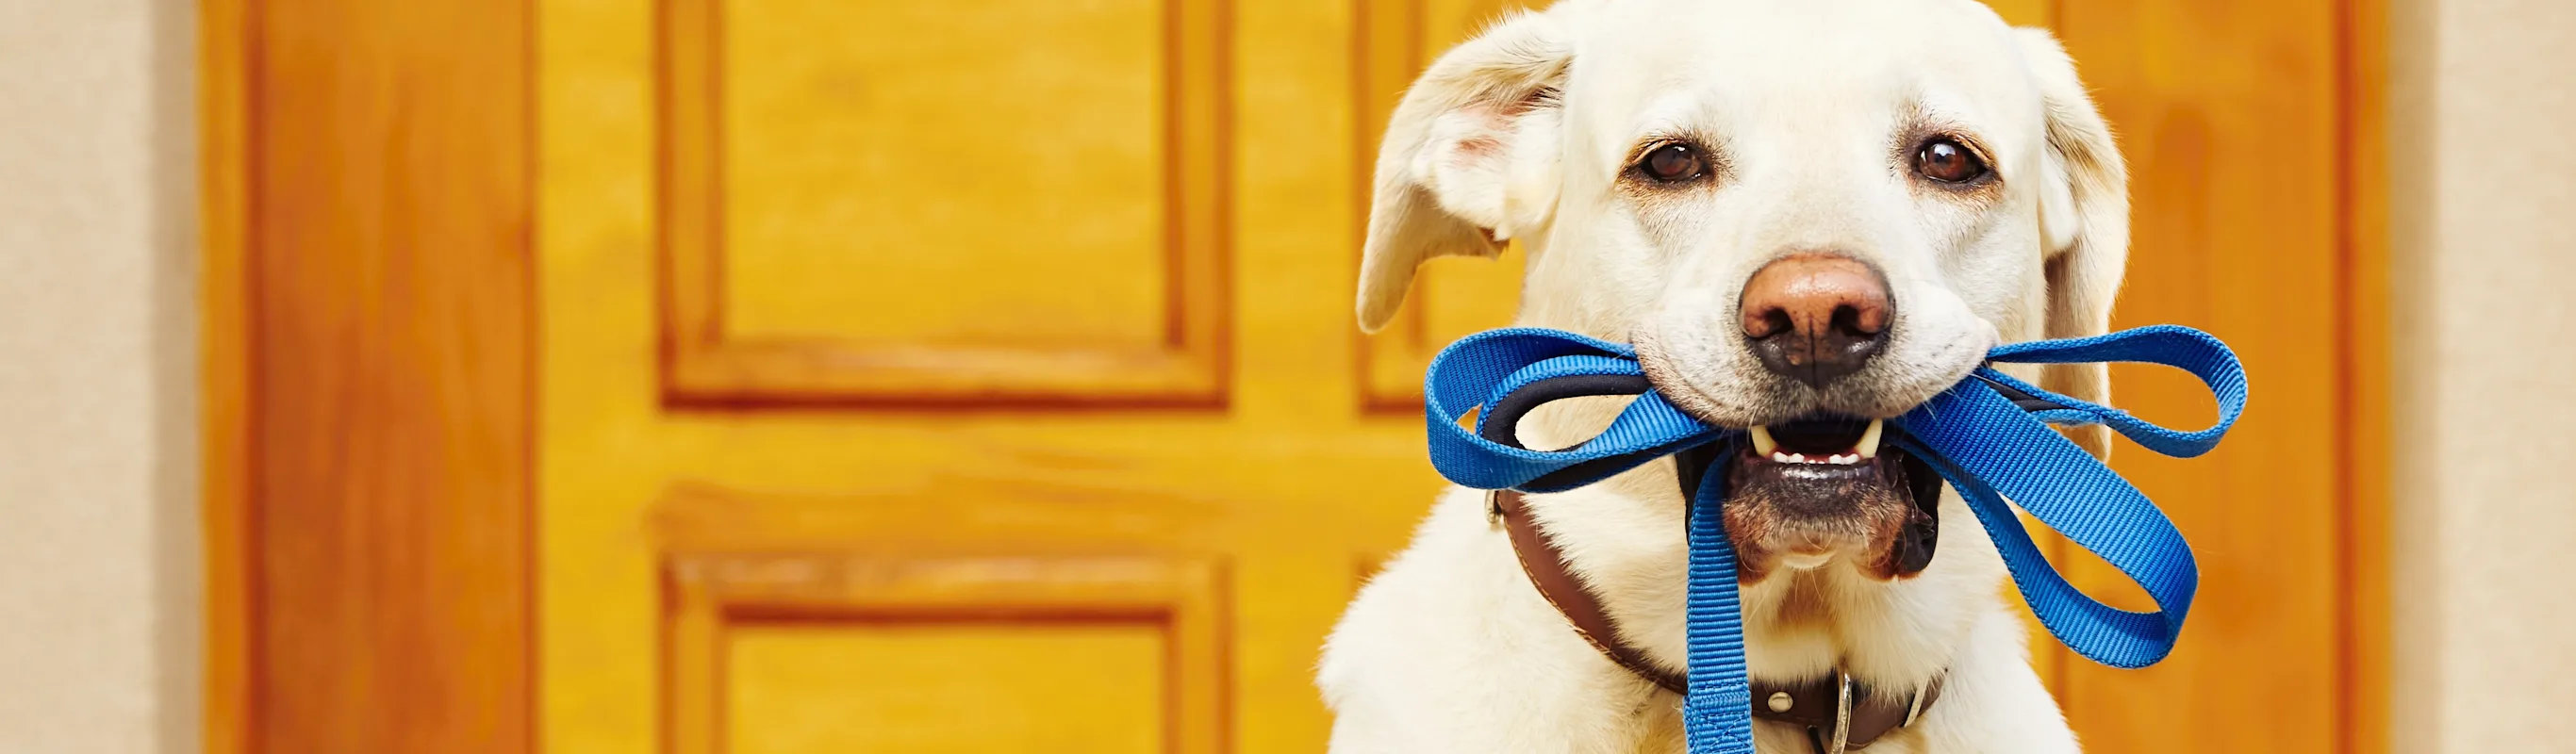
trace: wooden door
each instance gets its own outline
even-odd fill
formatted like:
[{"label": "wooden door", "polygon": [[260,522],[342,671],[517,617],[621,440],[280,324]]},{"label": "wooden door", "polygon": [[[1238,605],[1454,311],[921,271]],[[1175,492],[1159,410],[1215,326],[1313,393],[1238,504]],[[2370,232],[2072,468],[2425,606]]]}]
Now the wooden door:
[{"label": "wooden door", "polygon": [[[1417,386],[1428,354],[1456,336],[1509,321],[1520,261],[1437,260],[1386,334],[1359,336],[1349,310],[1376,130],[1415,71],[1508,4],[1505,0],[956,0],[487,0],[421,5],[312,0],[209,0],[206,25],[212,749],[228,752],[1320,751],[1330,724],[1310,681],[1319,643],[1360,579],[1403,541],[1440,484],[1423,458]],[[2370,13],[2327,0],[2241,9],[2172,0],[1996,2],[2008,19],[2057,27],[2123,138],[2136,180],[2138,244],[2121,322],[2182,321],[2228,337],[2256,371],[2256,408],[2223,452],[2184,464],[2126,452],[2116,462],[2171,510],[2199,551],[2206,584],[2181,652],[2148,672],[2098,669],[2035,640],[2036,660],[2093,751],[2374,749],[2375,711],[2356,702],[2374,674],[2369,461],[2376,382],[2354,368],[2378,348],[2366,164]],[[2120,371],[2119,402],[2173,422],[2207,410],[2167,375]],[[2119,596],[2109,572],[2068,556],[2079,584]]]},{"label": "wooden door", "polygon": [[1308,2],[971,0],[935,4],[813,0],[542,1],[540,261],[546,305],[541,511],[545,744],[550,750],[766,753],[848,751],[1317,751],[1328,727],[1310,677],[1319,642],[1367,566],[1400,544],[1438,485],[1423,463],[1418,418],[1365,389],[1350,309],[1359,206],[1349,8]]}]

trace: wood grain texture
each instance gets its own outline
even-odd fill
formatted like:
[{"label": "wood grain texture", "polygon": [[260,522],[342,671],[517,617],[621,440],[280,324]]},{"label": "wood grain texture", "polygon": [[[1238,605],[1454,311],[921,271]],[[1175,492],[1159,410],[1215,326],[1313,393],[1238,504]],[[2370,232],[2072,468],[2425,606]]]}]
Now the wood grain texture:
[{"label": "wood grain texture", "polygon": [[[727,49],[730,26],[778,27],[767,15],[731,18],[718,0],[661,2],[659,66],[663,395],[674,407],[1106,407],[1223,405],[1229,387],[1231,99],[1229,1],[1172,0],[1150,10],[1142,34],[1156,50],[1147,77],[1100,60],[1048,60],[978,79],[952,54],[928,48],[872,68],[836,47],[783,43],[740,52]],[[1134,129],[1083,122],[1103,105],[1071,84],[1054,100],[1029,103],[1032,134],[1012,140],[987,92],[1046,98],[1031,82],[1048,70],[1083,71],[1068,80],[1146,97],[1147,150],[1120,149]],[[782,156],[758,172],[735,165],[779,150],[727,134],[781,122],[826,123],[857,119],[835,149],[863,153],[836,172],[825,156]],[[798,92],[760,98],[786,111],[752,121],[731,117],[735,89],[778,87],[733,69],[775,64],[789,57],[832,81],[830,97]],[[1058,202],[1090,206],[1089,225],[1132,214],[1141,227],[1082,232],[1083,224],[1005,203],[1048,191]],[[978,8],[942,7],[939,27],[978,26],[1005,32],[1032,10],[1003,2]],[[1033,187],[976,177],[1044,172],[1022,148],[1041,145],[1060,162],[1093,159],[1099,170],[1060,169],[1057,183]],[[843,334],[826,321],[737,323],[746,308],[807,313],[819,320],[857,319],[868,333]],[[813,13],[867,30],[895,20],[893,11],[829,6]],[[1102,199],[1134,193],[1128,173],[1142,173],[1149,206],[1131,207]],[[958,224],[906,231],[904,221],[923,215],[960,215]],[[819,271],[729,281],[772,263]],[[906,85],[906,77],[964,77],[947,86]],[[828,285],[853,276],[872,279],[855,295]],[[1086,157],[1073,144],[1086,139],[1113,144]],[[864,102],[880,89],[895,89],[890,106]],[[1028,161],[987,171],[972,160]],[[945,111],[923,97],[961,98]],[[989,263],[1035,256],[1045,264]],[[777,248],[745,245],[746,238],[781,243]],[[910,204],[918,210],[865,219]],[[948,16],[982,14],[980,25]],[[1028,339],[1019,330],[1063,336]]]},{"label": "wood grain texture", "polygon": [[240,105],[238,127],[209,128],[210,159],[239,159],[240,170],[211,170],[208,260],[210,345],[236,353],[209,359],[209,433],[240,449],[209,453],[211,557],[225,558],[213,596],[211,749],[252,752],[529,752],[535,734],[532,576],[534,297],[530,236],[531,8],[521,0],[367,4],[329,0],[244,0],[210,9],[209,35],[240,34],[209,46],[208,77],[209,111]]}]

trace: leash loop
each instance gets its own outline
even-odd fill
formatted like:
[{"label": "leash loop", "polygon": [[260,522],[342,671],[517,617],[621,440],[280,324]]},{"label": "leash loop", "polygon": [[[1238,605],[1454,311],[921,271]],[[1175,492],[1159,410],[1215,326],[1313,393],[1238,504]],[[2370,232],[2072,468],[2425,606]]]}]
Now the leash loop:
[{"label": "leash loop", "polygon": [[[1477,333],[1450,345],[1433,361],[1426,375],[1425,400],[1432,463],[1449,480],[1470,488],[1554,492],[1580,487],[1680,450],[1710,442],[1728,432],[1702,424],[1649,390],[1627,407],[1609,430],[1575,447],[1557,451],[1538,451],[1490,440],[1460,424],[1469,411],[1503,402],[1506,386],[1524,386],[1554,377],[1606,374],[1644,376],[1630,347],[1564,332],[1532,328],[1514,328]],[[1486,416],[1479,414],[1479,430]]]},{"label": "leash loop", "polygon": [[[2197,587],[2196,562],[2177,528],[2144,494],[2047,424],[2103,424],[2160,455],[2192,457],[2209,452],[2242,415],[2248,391],[2241,363],[2221,341],[2197,330],[2168,324],[2086,338],[2010,344],[1989,351],[1991,362],[2050,364],[2107,361],[2150,363],[2180,368],[2201,379],[2217,399],[2220,415],[2210,427],[2186,432],[2146,422],[2118,409],[2053,393],[1986,367],[1894,421],[1894,443],[1926,460],[1966,502],[1997,546],[2022,596],[2052,634],[2079,654],[2107,665],[2132,669],[2158,662],[2174,648]],[[1734,452],[1743,430],[1709,426],[1679,410],[1652,389],[1629,346],[1559,331],[1515,327],[1471,335],[1443,350],[1426,373],[1425,401],[1431,461],[1447,479],[1467,487],[1545,493],[1577,488],[1680,451],[1717,442]],[[1752,754],[1750,685],[1745,669],[1736,556],[1722,524],[1728,453],[1719,453],[1689,504],[1685,724],[1692,754]],[[2044,558],[2012,510],[2016,506],[2117,567],[2150,594],[2158,610],[2134,613],[2109,606],[2076,589]],[[1519,420],[1538,405],[1570,396],[1637,394],[1604,432],[1571,448],[1546,452],[1523,447],[1514,431]],[[1478,412],[1473,429],[1462,423],[1470,411]]]},{"label": "leash loop", "polygon": [[2142,420],[2121,410],[2052,393],[1989,368],[1978,370],[1977,379],[2003,384],[2024,394],[2058,404],[2065,412],[2037,411],[2042,419],[2065,419],[2051,422],[2103,424],[2158,454],[2181,458],[2197,457],[2212,449],[2241,416],[2247,401],[2247,384],[2242,365],[2230,349],[2212,335],[2190,328],[2172,325],[2154,325],[2087,338],[2017,343],[1994,348],[1989,355],[1991,362],[2050,364],[2093,362],[2148,363],[2178,368],[2200,379],[2218,401],[2219,415],[2210,427],[2192,431],[2174,430]]}]

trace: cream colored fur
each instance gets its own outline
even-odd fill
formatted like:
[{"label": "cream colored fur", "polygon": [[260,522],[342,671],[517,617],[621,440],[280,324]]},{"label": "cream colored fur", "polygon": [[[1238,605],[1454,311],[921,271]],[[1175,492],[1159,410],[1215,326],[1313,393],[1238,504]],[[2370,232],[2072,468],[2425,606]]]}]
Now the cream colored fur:
[{"label": "cream colored fur", "polygon": [[[1567,0],[1542,13],[1515,15],[1436,61],[1398,107],[1381,152],[1357,311],[1372,330],[1395,311],[1418,264],[1431,256],[1493,253],[1498,241],[1518,239],[1531,253],[1519,322],[1637,343],[1664,391],[1705,418],[1738,427],[1820,409],[1892,417],[1960,378],[1996,342],[2102,333],[2127,253],[2127,196],[2119,156],[2062,49],[2043,32],[2011,29],[1974,0]],[[1531,586],[1474,490],[1453,489],[1439,498],[1409,547],[1356,598],[1326,647],[1318,682],[1337,717],[1332,749],[1343,754],[1466,752],[1683,752],[1677,698],[1611,663],[1578,637]],[[1743,592],[1750,669],[1758,678],[1804,679],[1840,666],[1882,689],[1909,690],[1946,671],[1944,695],[1923,720],[1870,746],[1870,754],[2076,751],[2077,743],[2029,665],[2023,628],[2006,603],[2001,560],[1956,495],[1945,497],[1937,556],[1919,577],[1890,582],[1867,579],[1842,560],[1774,574]],[[1685,556],[1682,509],[1670,462],[1657,462],[1579,491],[1533,497],[1532,512],[1632,641],[1669,668],[1682,666]],[[1745,353],[1733,310],[1736,291],[1765,260],[1818,247],[1859,256],[1886,271],[1899,309],[1890,346],[1866,369],[1825,391],[1788,391]],[[1999,189],[1972,199],[1927,188],[1906,171],[1906,134],[1926,122],[1975,138],[1991,152]],[[1679,133],[1722,146],[1724,176],[1706,189],[1655,194],[1626,188],[1622,174],[1640,142]],[[1618,400],[1592,399],[1551,406],[1525,422],[1522,438],[1536,448],[1569,445],[1603,426]],[[2097,368],[2022,375],[2082,397],[2107,397],[2107,374]],[[1767,754],[1806,754],[1797,731],[1757,722],[1758,747]]]}]

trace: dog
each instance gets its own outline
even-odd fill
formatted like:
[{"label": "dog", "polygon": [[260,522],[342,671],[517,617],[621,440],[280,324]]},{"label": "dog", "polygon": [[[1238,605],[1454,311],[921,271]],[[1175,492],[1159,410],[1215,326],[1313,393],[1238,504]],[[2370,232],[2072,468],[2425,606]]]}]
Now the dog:
[{"label": "dog", "polygon": [[[1376,330],[1398,309],[1420,262],[1442,255],[1494,255],[1515,239],[1529,252],[1518,322],[1633,344],[1652,384],[1673,404],[1716,426],[1750,428],[1753,448],[1721,465],[1733,488],[1722,518],[1741,559],[1742,614],[1755,711],[1856,714],[1836,691],[1848,680],[1897,722],[1863,742],[1843,723],[1755,722],[1756,749],[1781,754],[1868,747],[1870,754],[2077,752],[2076,738],[2030,664],[2023,623],[2004,601],[2002,561],[1957,495],[1884,441],[1885,423],[1966,377],[1997,343],[2103,334],[2128,253],[2126,173],[2110,132],[2061,46],[2045,31],[2013,28],[1976,0],[1565,0],[1543,11],[1510,15],[1429,65],[1393,114],[1378,157],[1356,306],[1363,329]],[[1438,499],[1408,546],[1360,591],[1326,643],[1317,682],[1336,719],[1330,746],[1341,754],[1456,752],[1684,752],[1679,696],[1668,685],[1685,667],[1685,469],[1661,459],[1577,491],[1511,497],[1508,512],[1484,492],[1453,487]],[[1519,440],[1533,448],[1571,447],[1603,429],[1625,400],[1594,397],[1552,402],[1520,421]],[[2005,370],[2084,401],[2108,400],[2108,370],[2089,364]],[[1611,636],[1576,630],[1566,589],[1595,601]],[[1552,558],[1580,584],[1545,593],[1532,577]],[[2071,431],[2088,452],[2107,454],[2107,432]],[[1543,534],[1515,547],[1509,516]],[[1826,683],[1822,703],[1766,687],[1809,689]]]}]

